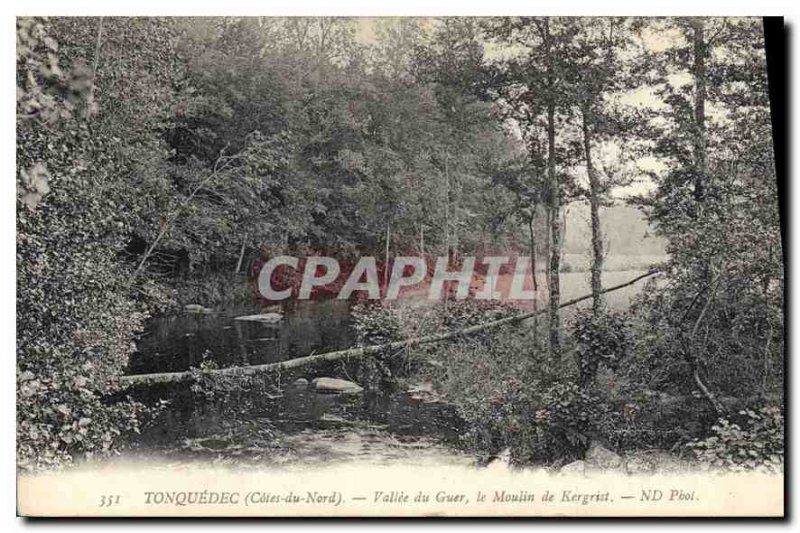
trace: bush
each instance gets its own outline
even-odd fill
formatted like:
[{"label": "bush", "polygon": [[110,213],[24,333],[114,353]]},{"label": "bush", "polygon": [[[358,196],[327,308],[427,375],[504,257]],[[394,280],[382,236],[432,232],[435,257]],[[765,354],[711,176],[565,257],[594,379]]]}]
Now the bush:
[{"label": "bush", "polygon": [[397,315],[395,308],[383,306],[379,304],[358,304],[351,307],[351,321],[353,330],[356,335],[356,341],[358,345],[363,346],[377,345],[395,341],[402,338],[401,323]]},{"label": "bush", "polygon": [[536,404],[530,408],[536,408],[530,430],[535,438],[523,438],[522,457],[530,461],[561,459],[575,460],[582,457],[593,439],[605,440],[616,416],[612,409],[593,392],[584,388],[573,382],[564,380],[555,382],[539,396],[535,398]]},{"label": "bush", "polygon": [[[398,308],[384,306],[379,303],[355,304],[351,309],[351,326],[355,334],[357,346],[368,346],[389,343],[403,338],[402,322],[398,314]],[[385,352],[374,356],[358,360],[352,366],[351,370],[361,385],[368,389],[374,389],[396,377],[401,369],[401,360],[393,358],[391,353]]]},{"label": "bush", "polygon": [[192,374],[189,403],[193,415],[208,414],[209,410],[213,411],[213,417],[202,416],[203,424],[202,431],[208,433],[231,428],[259,418],[260,424],[272,425],[264,419],[272,414],[277,405],[276,400],[279,396],[280,389],[274,378],[268,375],[228,376],[207,372],[217,369],[218,365],[212,360],[210,352],[205,352],[200,368],[194,367],[190,370]]},{"label": "bush", "polygon": [[695,440],[687,445],[700,461],[707,463],[714,467],[735,471],[752,470],[773,473],[783,472],[784,462],[784,416],[778,407],[766,407],[756,410],[739,410],[737,419],[722,418],[712,427],[713,435],[701,440]]},{"label": "bush", "polygon": [[[512,462],[519,465],[538,464],[560,464],[582,458],[592,441],[596,439],[606,440],[609,428],[613,425],[614,412],[595,394],[582,388],[569,379],[558,380],[547,385],[538,381],[511,380],[504,381],[502,394],[496,396],[486,409],[469,411],[462,409],[470,418],[470,425],[479,428],[489,428],[494,434],[495,443],[510,449]],[[473,415],[482,414],[482,419]]]},{"label": "bush", "polygon": [[[544,340],[544,333],[535,334],[531,325],[506,327],[431,348],[428,354],[434,364],[426,378],[432,380],[447,401],[454,404],[465,428],[461,435],[461,446],[486,456],[491,456],[506,448],[510,449],[512,462],[521,465],[565,462],[582,456],[592,439],[605,439],[615,416],[612,409],[593,393],[578,386],[574,367],[568,360],[563,363],[550,360],[540,342]],[[439,310],[443,329],[451,330],[517,313],[515,309],[497,303],[465,302],[450,302]]]},{"label": "bush", "polygon": [[[467,299],[439,303],[436,308],[436,312],[442,325],[443,332],[456,330],[519,314],[519,310],[506,303],[489,300],[479,300]],[[480,334],[473,338],[489,339],[495,334],[490,331],[485,334]]]},{"label": "bush", "polygon": [[111,404],[104,402],[103,393],[107,391],[102,384],[92,383],[87,377],[93,373],[85,366],[72,369],[64,369],[51,375],[37,375],[30,371],[17,372],[17,409],[18,413],[17,436],[17,467],[25,470],[53,467],[69,463],[78,458],[85,459],[109,454],[125,434],[140,433],[140,419],[150,410],[142,405],[129,399]]},{"label": "bush", "polygon": [[574,321],[573,337],[576,343],[576,351],[580,383],[587,384],[593,380],[601,363],[611,369],[616,369],[622,359],[626,356],[628,349],[628,341],[625,322],[619,314],[605,312],[596,317],[588,308],[578,312]]},{"label": "bush", "polygon": [[[123,370],[134,347],[133,341],[146,316],[137,298],[144,298],[131,281],[131,267],[120,260],[134,226],[136,206],[142,195],[130,175],[136,172],[125,153],[130,148],[111,135],[98,116],[87,119],[95,107],[88,93],[87,77],[74,70],[59,44],[74,44],[64,33],[47,34],[53,27],[38,20],[20,19],[18,26],[18,63],[17,178],[16,264],[17,268],[17,467],[27,469],[56,466],[80,458],[111,452],[127,431],[137,432],[146,407],[120,394],[114,380]],[[40,101],[47,101],[46,113],[34,111]],[[42,71],[43,60],[50,66]],[[153,286],[143,286],[149,294]]]},{"label": "bush", "polygon": [[528,380],[510,376],[495,383],[493,394],[485,398],[477,395],[465,396],[455,399],[460,414],[465,420],[468,429],[462,438],[466,447],[493,454],[504,448],[510,449],[512,462],[520,465],[562,463],[581,458],[593,439],[607,440],[609,431],[616,417],[612,409],[595,394],[582,388],[576,383],[568,379],[558,380],[548,384],[535,380]]}]

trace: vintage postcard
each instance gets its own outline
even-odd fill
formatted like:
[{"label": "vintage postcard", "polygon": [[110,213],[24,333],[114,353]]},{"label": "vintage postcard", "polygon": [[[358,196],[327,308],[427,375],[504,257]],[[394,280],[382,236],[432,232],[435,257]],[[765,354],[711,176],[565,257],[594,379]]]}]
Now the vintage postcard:
[{"label": "vintage postcard", "polygon": [[17,513],[27,517],[211,516],[444,517],[780,517],[784,515],[784,269],[780,211],[782,146],[773,116],[782,94],[783,19],[724,17],[92,17],[17,17],[16,22],[16,413]]}]

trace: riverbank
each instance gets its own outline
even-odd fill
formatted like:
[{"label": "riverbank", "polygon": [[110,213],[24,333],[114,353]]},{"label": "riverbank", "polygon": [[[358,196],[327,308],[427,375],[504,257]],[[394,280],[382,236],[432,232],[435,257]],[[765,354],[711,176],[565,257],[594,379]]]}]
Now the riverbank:
[{"label": "riverbank", "polygon": [[[340,430],[342,425],[372,423],[386,424],[389,434],[408,434],[408,428],[424,428],[426,437],[445,437],[452,442],[458,437],[454,427],[455,407],[436,397],[443,381],[454,378],[442,374],[443,366],[461,359],[458,355],[452,360],[451,349],[444,345],[407,351],[389,361],[382,357],[361,361],[333,363],[301,369],[255,383],[221,383],[209,378],[182,388],[143,392],[146,400],[164,396],[172,404],[146,435],[161,434],[156,440],[181,452],[220,454],[222,448],[234,455],[242,455],[246,449],[263,447],[270,450],[282,434],[289,450],[296,448],[289,436],[304,430],[311,439],[317,431]],[[449,311],[408,298],[388,308],[372,308],[353,317],[348,303],[336,300],[300,302],[288,308],[277,324],[235,320],[238,315],[250,313],[253,309],[223,308],[155,320],[131,368],[137,373],[162,369],[166,363],[174,371],[197,367],[209,369],[255,364],[349,347],[354,343],[369,345],[385,341],[450,330],[464,320],[479,323],[502,316],[514,309],[475,307],[480,302],[453,302]],[[307,383],[324,376],[356,381],[354,385],[371,389],[361,398],[346,398],[347,409],[327,418],[326,411],[338,403],[329,396],[295,388],[292,381]],[[512,340],[514,345],[492,335],[485,339],[502,360],[529,342],[519,337],[531,328],[527,325],[495,333]],[[561,275],[564,299],[583,294],[589,287],[584,273],[566,273]],[[635,286],[622,291],[611,306],[626,307],[641,287]],[[486,360],[472,362],[462,370],[473,376],[470,381],[476,384]],[[634,278],[639,272],[606,273],[609,282]],[[387,377],[398,389],[392,392],[379,383]],[[327,456],[353,456],[354,452],[332,450]],[[491,381],[509,371],[505,368],[486,377]],[[397,380],[396,372],[407,379]],[[257,431],[251,431],[255,419]]]}]

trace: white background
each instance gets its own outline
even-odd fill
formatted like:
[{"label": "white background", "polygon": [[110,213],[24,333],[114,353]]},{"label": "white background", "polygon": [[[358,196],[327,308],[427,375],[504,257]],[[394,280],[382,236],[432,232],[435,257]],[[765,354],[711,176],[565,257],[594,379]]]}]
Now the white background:
[{"label": "white background", "polygon": [[[2,134],[2,187],[0,194],[0,358],[0,400],[2,448],[0,478],[0,519],[2,530],[68,528],[75,530],[144,528],[153,532],[175,528],[202,528],[207,530],[239,528],[304,531],[320,529],[337,530],[384,528],[407,528],[416,531],[437,528],[457,529],[534,528],[538,530],[559,530],[580,528],[607,529],[623,527],[686,530],[705,528],[722,529],[776,527],[777,523],[732,522],[680,522],[652,521],[648,522],[520,521],[491,522],[481,521],[331,521],[225,521],[28,521],[16,517],[15,426],[15,292],[15,105],[14,65],[15,61],[15,17],[25,15],[314,15],[370,16],[507,15],[621,15],[662,16],[693,15],[785,16],[792,41],[788,50],[792,73],[788,88],[796,87],[793,74],[798,71],[797,34],[792,35],[798,16],[798,2],[774,0],[663,0],[659,1],[521,0],[459,0],[455,1],[415,0],[295,0],[286,1],[198,0],[187,2],[164,0],[139,0],[132,2],[60,0],[54,1],[28,0],[2,3],[1,79],[0,130]],[[790,217],[788,225],[790,252],[798,247],[798,217]],[[788,211],[800,204],[800,187],[794,186],[789,190]],[[788,492],[787,509],[797,513],[796,488]],[[790,439],[790,466],[798,459],[797,440]],[[799,266],[787,259],[787,276],[794,280]],[[788,331],[796,331],[800,317],[790,312]],[[792,402],[787,407],[791,429],[797,424]],[[797,382],[798,363],[789,364],[792,384]],[[790,135],[791,145],[786,147],[790,155],[797,149],[798,137]],[[796,123],[797,106],[786,105],[792,114],[789,128]],[[788,343],[786,357],[793,357]],[[796,399],[789,389],[789,400]],[[786,97],[791,100],[796,91]]]}]

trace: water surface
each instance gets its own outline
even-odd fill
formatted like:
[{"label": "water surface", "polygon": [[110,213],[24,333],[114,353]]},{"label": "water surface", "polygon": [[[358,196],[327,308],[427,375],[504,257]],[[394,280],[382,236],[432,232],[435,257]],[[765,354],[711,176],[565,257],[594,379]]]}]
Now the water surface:
[{"label": "water surface", "polygon": [[347,348],[353,341],[349,323],[349,302],[338,300],[322,301],[299,301],[282,308],[283,320],[276,324],[239,320],[234,317],[261,313],[263,309],[253,306],[234,307],[214,310],[210,313],[187,313],[156,318],[150,321],[138,344],[138,351],[130,359],[128,374],[183,371],[200,366],[204,361],[212,361],[219,367],[261,364],[281,361],[310,354]]}]

